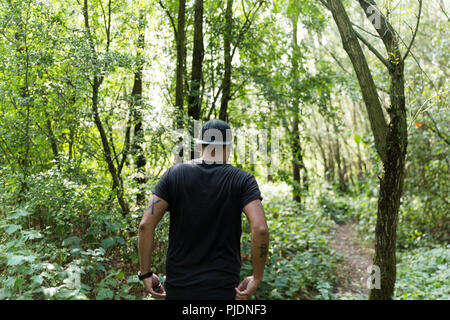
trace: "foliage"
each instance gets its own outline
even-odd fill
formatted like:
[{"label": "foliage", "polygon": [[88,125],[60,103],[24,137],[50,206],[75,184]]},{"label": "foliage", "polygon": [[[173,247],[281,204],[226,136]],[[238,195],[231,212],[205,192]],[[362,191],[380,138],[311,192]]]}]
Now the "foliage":
[{"label": "foliage", "polygon": [[[0,246],[0,280],[1,286],[0,295],[2,299],[131,299],[136,298],[136,287],[135,283],[139,282],[132,269],[132,276],[124,274],[130,272],[128,264],[137,262],[136,239],[125,235],[136,230],[136,220],[124,220],[116,207],[110,208],[97,199],[105,198],[104,190],[90,180],[88,175],[84,175],[84,179],[70,179],[66,174],[55,168],[32,177],[34,183],[25,195],[22,204],[14,209],[3,208],[4,218],[0,227],[2,231]],[[6,195],[2,189],[1,197],[5,201]],[[85,180],[86,185],[79,180]]]},{"label": "foliage", "polygon": [[335,195],[336,191],[331,187],[327,189],[321,191],[319,198],[319,204],[322,210],[324,215],[334,221],[338,224],[342,224],[346,223],[350,221],[349,216],[351,213],[351,208],[346,198],[340,197]]},{"label": "foliage", "polygon": [[430,300],[440,299],[447,300],[450,298],[450,285],[448,280],[450,276],[450,245],[445,246],[437,246],[431,249],[423,248],[419,248],[408,252],[404,252],[400,257],[397,269],[396,298],[404,300],[421,300],[425,299]]},{"label": "foliage", "polygon": [[[331,254],[331,250],[325,236],[332,222],[328,219],[316,208],[313,202],[310,207],[301,210],[296,202],[292,200],[290,188],[285,184],[263,184],[262,189],[270,233],[270,245],[267,266],[265,270],[264,281],[258,291],[258,298],[265,299],[331,299],[336,297],[333,292],[336,279],[337,258]],[[242,277],[248,275],[252,269],[250,259],[250,239],[248,222],[244,222],[243,235],[243,253],[244,259],[241,273]]]}]

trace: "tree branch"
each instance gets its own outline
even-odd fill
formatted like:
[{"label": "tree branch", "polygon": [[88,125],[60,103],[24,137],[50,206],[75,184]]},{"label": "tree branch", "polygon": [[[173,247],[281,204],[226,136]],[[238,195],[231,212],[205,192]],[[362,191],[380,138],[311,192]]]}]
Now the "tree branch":
[{"label": "tree branch", "polygon": [[379,38],[380,38],[379,35],[373,33],[363,28],[355,23],[352,22],[352,25],[368,34],[374,37]]},{"label": "tree branch", "polygon": [[418,12],[416,27],[411,41],[403,58],[405,61],[409,54],[413,44],[415,41],[419,27],[421,17],[422,7],[422,0],[418,0],[419,2],[419,14]]},{"label": "tree branch", "polygon": [[442,134],[438,128],[437,124],[433,118],[428,111],[423,112],[428,116],[433,123],[435,128],[430,127],[432,126],[426,126],[432,131],[439,137],[448,145],[450,145],[450,143],[449,139]]},{"label": "tree branch", "polygon": [[403,59],[399,51],[397,38],[393,27],[386,18],[381,12],[374,0],[358,0],[365,13],[367,18],[371,21],[374,27],[377,31],[381,38],[388,53],[389,57],[389,61],[392,63],[397,64],[396,59]]},{"label": "tree branch", "polygon": [[447,21],[450,21],[450,19],[444,8],[444,4],[442,0],[439,5],[441,10],[446,17],[447,17]]},{"label": "tree branch", "polygon": [[[377,58],[389,69],[390,67],[389,63],[383,56],[375,47],[371,45],[369,41],[365,39],[362,35],[352,28],[355,34],[361,42],[363,42],[368,49],[373,53],[374,53]],[[351,25],[356,27],[368,33],[373,36],[377,35],[373,34],[357,25],[351,21]],[[320,1],[324,7],[331,11],[330,7],[326,1],[324,0],[320,0]]]},{"label": "tree branch", "polygon": [[360,34],[356,31],[354,31],[356,35],[365,45],[371,52],[375,54],[375,55],[388,69],[390,68],[390,64],[389,63],[375,47],[371,45],[369,41],[367,40]]},{"label": "tree branch", "polygon": [[[232,59],[233,58],[236,50],[243,39],[243,37],[247,31],[248,31],[252,24],[256,15],[256,14],[262,5],[265,1],[266,0],[261,0],[255,4],[256,8],[253,12],[250,10],[248,14],[245,14],[245,10],[244,13],[246,20],[242,26],[237,37],[237,40],[231,54]],[[250,17],[251,14],[251,19]]]},{"label": "tree branch", "polygon": [[170,15],[170,11],[166,8],[161,0],[158,1],[158,2],[162,9],[164,10],[168,17],[173,28],[175,39],[179,38],[178,37],[177,33],[177,29],[173,18],[171,14]]},{"label": "tree branch", "polygon": [[368,115],[372,131],[375,141],[375,147],[383,163],[387,161],[387,140],[388,128],[379,97],[371,72],[355,31],[347,14],[341,0],[328,0],[328,4],[339,31],[344,49],[348,54],[353,66],[358,79]]}]

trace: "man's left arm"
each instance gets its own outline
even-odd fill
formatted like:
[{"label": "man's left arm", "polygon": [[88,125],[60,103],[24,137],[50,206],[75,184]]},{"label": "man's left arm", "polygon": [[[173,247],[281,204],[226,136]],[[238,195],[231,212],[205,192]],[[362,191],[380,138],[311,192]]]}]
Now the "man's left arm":
[{"label": "man's left arm", "polygon": [[[139,226],[138,248],[140,267],[140,274],[146,274],[151,270],[154,233],[157,225],[161,220],[169,205],[167,201],[155,195],[153,195],[145,211]],[[160,291],[156,293],[153,288],[159,284],[160,282],[159,278],[154,274],[150,277],[143,280],[147,291],[151,293],[152,296],[159,298],[165,297],[165,291],[162,285]]]}]

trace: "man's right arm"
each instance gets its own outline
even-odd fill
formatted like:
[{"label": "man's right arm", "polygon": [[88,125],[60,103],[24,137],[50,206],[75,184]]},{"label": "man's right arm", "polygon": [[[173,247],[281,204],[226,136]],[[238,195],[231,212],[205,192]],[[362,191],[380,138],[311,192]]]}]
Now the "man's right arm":
[{"label": "man's right arm", "polygon": [[269,244],[269,232],[263,206],[262,205],[260,199],[249,202],[243,209],[249,221],[251,229],[251,246],[253,269],[253,275],[245,279],[238,287],[236,291],[236,299],[249,299],[253,294],[262,281],[264,272],[265,262],[267,257]]}]

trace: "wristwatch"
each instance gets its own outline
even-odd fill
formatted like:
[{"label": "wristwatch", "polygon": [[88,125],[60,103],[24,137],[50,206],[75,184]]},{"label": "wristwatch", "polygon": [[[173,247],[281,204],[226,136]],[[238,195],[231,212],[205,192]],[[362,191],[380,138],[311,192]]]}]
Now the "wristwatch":
[{"label": "wristwatch", "polygon": [[152,277],[153,273],[151,270],[147,273],[143,274],[142,275],[140,271],[138,271],[138,276],[139,280],[143,280],[147,278]]}]

